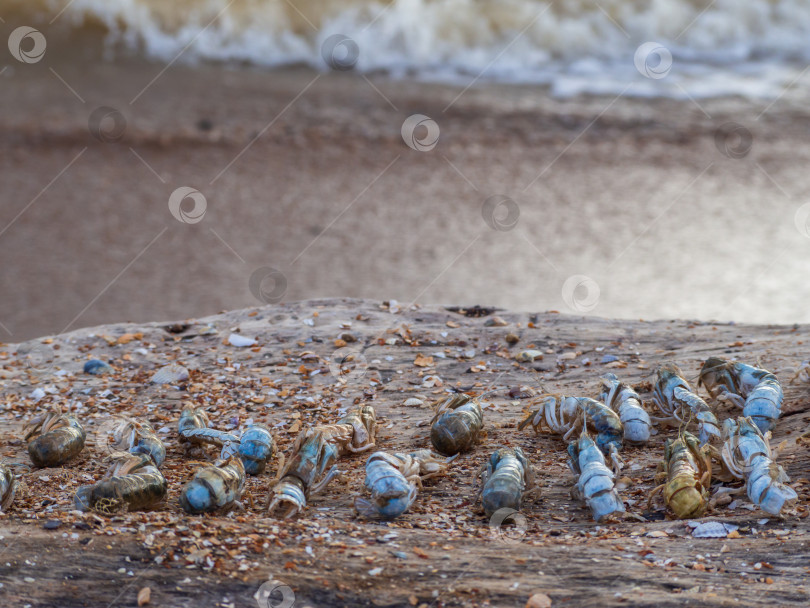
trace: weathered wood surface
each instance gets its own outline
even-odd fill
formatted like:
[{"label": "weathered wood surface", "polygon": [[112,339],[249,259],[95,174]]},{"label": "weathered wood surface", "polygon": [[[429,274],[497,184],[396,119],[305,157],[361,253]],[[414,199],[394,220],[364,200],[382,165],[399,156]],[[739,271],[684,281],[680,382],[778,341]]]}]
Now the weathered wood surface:
[{"label": "weathered wood surface", "polygon": [[[809,460],[806,445],[797,440],[810,422],[810,386],[787,382],[805,356],[806,327],[751,326],[675,321],[613,321],[548,313],[536,314],[496,311],[509,325],[486,326],[492,315],[472,317],[438,308],[393,311],[375,301],[323,300],[232,312],[168,328],[166,323],[103,326],[18,345],[0,345],[0,397],[4,461],[29,462],[19,432],[25,420],[52,402],[71,408],[85,422],[89,440],[83,454],[62,468],[23,472],[15,507],[0,518],[0,603],[4,606],[136,606],[138,590],[151,587],[151,606],[257,606],[253,594],[271,577],[294,590],[297,606],[524,606],[531,593],[544,592],[556,606],[807,606]],[[650,410],[648,384],[658,363],[675,360],[694,382],[701,361],[712,354],[757,363],[777,373],[785,389],[784,415],[775,429],[773,445],[786,442],[779,456],[801,498],[781,520],[754,509],[721,507],[709,517],[740,524],[739,538],[694,539],[684,522],[668,520],[660,510],[647,511],[646,501],[665,440],[676,432],[665,428],[644,448],[625,448],[626,473],[633,484],[621,494],[632,502],[628,510],[647,519],[595,524],[584,507],[571,499],[563,442],[557,437],[516,431],[526,401],[510,399],[508,389],[525,385],[568,394],[598,396],[599,376],[609,370],[638,387]],[[418,395],[430,401],[452,387],[480,392],[496,389],[485,412],[486,435],[475,449],[459,458],[446,476],[428,483],[409,513],[392,523],[370,522],[356,517],[351,504],[362,493],[364,454],[340,461],[345,477],[314,498],[303,516],[288,522],[265,517],[263,510],[275,470],[247,481],[246,512],[214,517],[188,517],[177,506],[178,491],[195,469],[177,440],[175,424],[184,401],[205,405],[218,429],[251,419],[272,425],[285,452],[302,425],[335,421],[339,408],[370,400],[380,419],[379,448],[394,451],[428,446],[429,408],[403,402]],[[124,414],[150,419],[168,445],[164,472],[170,483],[170,499],[156,511],[103,517],[72,512],[72,494],[78,486],[99,478],[106,469],[94,433],[111,415]],[[526,504],[522,529],[492,529],[473,503],[475,473],[495,447],[521,445],[536,469],[542,495]],[[338,382],[328,365],[345,332],[357,339],[344,347],[358,349],[368,366]],[[193,370],[190,382],[178,389],[148,384],[154,369],[176,360]],[[82,375],[82,363],[91,356],[111,361],[117,373],[104,377]],[[226,340],[236,328],[259,342],[255,348],[233,348]],[[533,345],[545,354],[540,362],[517,364],[513,355]],[[414,365],[418,353],[434,360],[426,368]],[[38,402],[30,396],[35,387],[50,391]],[[439,376],[442,386],[425,386],[426,376]],[[601,364],[604,355],[615,355],[622,363]],[[516,346],[504,341],[509,332],[520,337]],[[49,519],[61,522],[56,530],[43,527]],[[720,405],[720,419],[732,413]]]}]

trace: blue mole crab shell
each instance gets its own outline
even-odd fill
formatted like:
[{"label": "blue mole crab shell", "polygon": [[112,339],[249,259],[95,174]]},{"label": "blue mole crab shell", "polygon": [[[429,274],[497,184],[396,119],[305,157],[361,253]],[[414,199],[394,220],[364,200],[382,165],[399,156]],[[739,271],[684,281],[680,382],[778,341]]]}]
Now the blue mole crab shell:
[{"label": "blue mole crab shell", "polygon": [[242,435],[238,449],[238,452],[245,468],[245,472],[250,475],[258,475],[264,472],[270,458],[272,458],[274,450],[274,442],[271,432],[264,426],[260,424],[256,424],[249,427]]},{"label": "blue mole crab shell", "polygon": [[103,361],[96,359],[93,359],[86,361],[83,367],[83,373],[91,375],[105,375],[114,371],[110,365]]}]

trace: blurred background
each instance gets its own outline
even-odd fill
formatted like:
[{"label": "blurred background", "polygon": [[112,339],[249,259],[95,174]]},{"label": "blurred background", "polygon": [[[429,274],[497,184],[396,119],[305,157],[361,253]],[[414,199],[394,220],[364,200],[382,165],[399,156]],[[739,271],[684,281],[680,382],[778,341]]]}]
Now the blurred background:
[{"label": "blurred background", "polygon": [[230,0],[63,0],[0,2],[0,69],[0,341],[11,342],[107,322],[181,319],[254,305],[324,297],[357,297],[449,305],[486,305],[624,318],[678,318],[765,323],[810,322],[810,283],[805,278],[810,250],[810,109],[810,3],[802,0],[560,0]]}]

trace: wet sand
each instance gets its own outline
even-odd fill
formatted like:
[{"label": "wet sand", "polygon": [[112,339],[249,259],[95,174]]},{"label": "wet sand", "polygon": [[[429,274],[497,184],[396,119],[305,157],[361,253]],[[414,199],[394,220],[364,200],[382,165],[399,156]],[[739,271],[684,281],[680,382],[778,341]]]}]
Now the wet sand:
[{"label": "wet sand", "polygon": [[[586,275],[598,285],[599,297],[583,288],[573,292],[573,308],[596,315],[623,318],[689,318],[786,323],[810,321],[810,285],[804,279],[810,240],[794,226],[794,215],[810,193],[810,113],[789,92],[761,114],[769,103],[727,99],[699,102],[597,97],[555,101],[539,87],[481,85],[468,89],[344,73],[318,74],[305,70],[267,71],[191,66],[135,63],[100,64],[52,57],[36,65],[9,65],[0,77],[0,260],[0,340],[10,342],[100,323],[193,317],[260,303],[249,288],[250,275],[260,267],[277,267],[287,279],[283,301],[340,296],[451,304],[481,303],[528,310],[572,310],[562,293],[570,275]],[[441,130],[438,146],[424,153],[408,148],[399,133],[404,119],[417,112],[433,118]],[[197,224],[184,224],[171,217],[168,197],[181,185],[198,189],[207,198],[206,214]],[[722,154],[714,143],[717,128],[730,120],[748,127],[754,140],[749,154],[737,160]],[[112,106],[127,119],[121,140],[105,144],[88,133],[88,119],[98,106]],[[482,204],[492,194],[515,199],[521,213],[514,230],[492,230],[482,218]]]}]

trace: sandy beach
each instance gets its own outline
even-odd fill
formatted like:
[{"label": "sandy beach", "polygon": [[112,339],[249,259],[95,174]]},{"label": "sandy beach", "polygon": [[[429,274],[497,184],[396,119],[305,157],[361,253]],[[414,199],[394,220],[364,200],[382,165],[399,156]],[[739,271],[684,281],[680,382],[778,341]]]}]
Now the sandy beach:
[{"label": "sandy beach", "polygon": [[[169,328],[160,323],[106,325],[57,336],[49,345],[37,341],[0,347],[0,402],[4,407],[2,456],[5,462],[29,461],[20,429],[33,413],[67,401],[87,432],[85,450],[65,466],[19,471],[19,487],[12,510],[0,520],[0,577],[5,605],[60,608],[116,606],[136,608],[139,593],[149,587],[152,606],[223,608],[256,606],[255,593],[269,580],[288,586],[299,608],[432,606],[449,608],[524,607],[529,597],[540,592],[555,606],[711,606],[807,606],[808,478],[807,425],[809,416],[806,384],[788,382],[803,355],[806,328],[701,323],[606,320],[570,315],[500,311],[500,326],[490,316],[469,316],[430,306],[408,311],[369,300],[336,299],[247,308]],[[573,478],[566,464],[565,442],[550,432],[519,431],[515,426],[537,403],[526,396],[544,386],[568,395],[598,395],[600,375],[612,371],[637,389],[652,415],[652,374],[659,364],[676,362],[691,381],[708,355],[757,362],[778,375],[786,396],[772,442],[801,499],[776,518],[754,508],[743,494],[696,521],[726,523],[738,528],[727,538],[694,538],[688,520],[672,520],[659,500],[647,505],[665,442],[678,432],[660,425],[645,447],[624,446],[621,496],[630,515],[595,524],[587,507],[570,496]],[[452,389],[485,393],[484,431],[474,449],[459,456],[445,474],[427,481],[408,512],[390,523],[356,516],[354,499],[369,496],[363,488],[366,453],[345,455],[337,461],[345,476],[310,498],[303,513],[288,521],[264,511],[281,459],[276,455],[263,475],[247,477],[241,513],[189,516],[180,509],[178,496],[199,465],[214,458],[215,448],[195,457],[179,439],[176,429],[181,409],[190,403],[203,405],[216,429],[241,429],[252,421],[268,425],[288,462],[301,425],[331,424],[355,403],[374,407],[378,424],[376,449],[406,452],[430,446],[430,402]],[[151,510],[101,515],[73,511],[76,488],[99,480],[106,469],[107,429],[122,416],[150,421],[166,445],[167,499]],[[478,509],[476,473],[495,448],[520,446],[534,468],[539,494],[526,495],[520,510],[525,519],[501,526]],[[178,386],[149,384],[151,374],[171,361],[189,366],[192,379]],[[358,364],[338,374],[336,337],[348,332],[357,340],[348,345]],[[102,377],[81,373],[88,355],[109,361],[115,371]],[[251,348],[234,348],[228,338],[234,330],[258,343]],[[515,356],[526,349],[540,349],[543,359],[518,364]],[[737,407],[711,402],[720,420],[739,414]],[[293,608],[276,600],[259,607]],[[506,343],[507,333],[518,336],[517,344]]]},{"label": "sandy beach", "polygon": [[[810,190],[807,109],[792,89],[773,102],[732,98],[692,101],[601,96],[554,99],[542,87],[479,84],[471,89],[351,73],[171,65],[126,61],[107,63],[54,55],[45,63],[5,68],[0,89],[0,241],[3,341],[14,341],[105,322],[189,317],[259,303],[248,285],[252,273],[267,266],[284,274],[283,301],[338,295],[448,304],[482,303],[531,310],[557,310],[623,318],[690,318],[785,323],[810,321],[806,305],[810,290],[803,278],[810,241],[793,220]],[[167,203],[175,189],[186,186],[200,190],[207,204],[201,222],[186,224],[172,217]],[[427,152],[405,146],[400,127],[414,113],[432,118],[440,130],[439,142]],[[493,230],[482,218],[483,203],[492,195],[511,197],[520,212],[511,230]],[[750,145],[731,136],[723,149],[716,142],[717,129],[730,121],[744,126],[751,134]],[[93,137],[88,124],[99,106],[115,112]],[[572,274],[592,279],[570,296]]]},{"label": "sandy beach", "polygon": [[[564,606],[807,606],[808,474],[807,261],[810,254],[810,3],[787,0],[669,0],[665,2],[500,0],[0,0],[0,423],[0,604],[24,608],[275,607],[558,608]],[[440,401],[461,393],[473,399],[461,428],[476,436],[452,461],[417,450],[438,445]],[[482,508],[480,476],[500,455],[512,454],[510,515]],[[378,520],[371,507],[393,508],[375,473],[394,469],[366,465],[372,449],[402,462],[401,511],[393,520]],[[672,442],[689,441],[688,429],[708,443],[672,458]],[[273,446],[256,471],[251,436]],[[71,427],[34,429],[39,420]],[[586,451],[588,429],[599,446]]]}]

